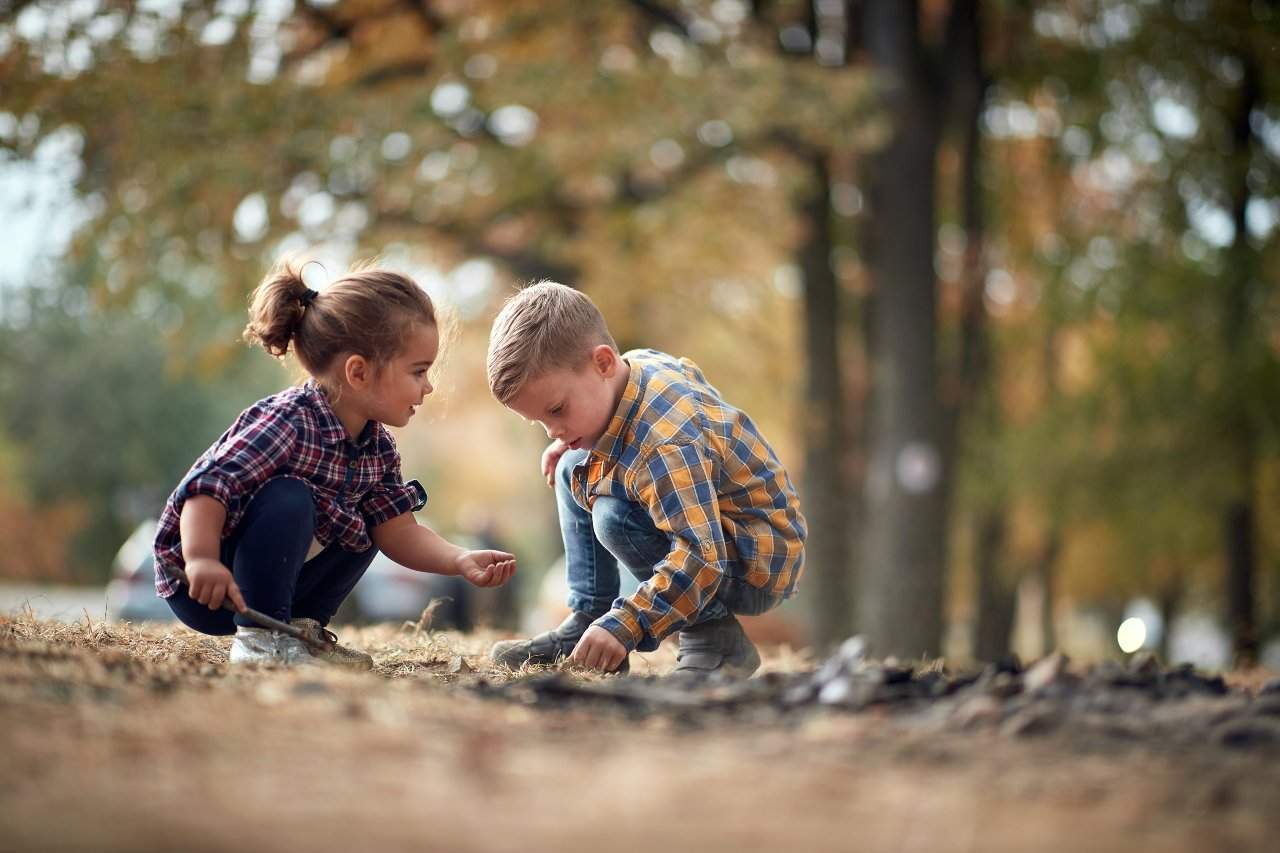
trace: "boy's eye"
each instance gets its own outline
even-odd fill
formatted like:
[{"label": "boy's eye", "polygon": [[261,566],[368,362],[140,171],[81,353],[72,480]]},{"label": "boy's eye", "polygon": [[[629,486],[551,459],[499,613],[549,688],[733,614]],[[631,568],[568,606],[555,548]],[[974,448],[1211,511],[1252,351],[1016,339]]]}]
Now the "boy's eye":
[{"label": "boy's eye", "polygon": [[551,409],[549,413],[553,415],[559,415],[563,410],[563,405],[557,405]]}]

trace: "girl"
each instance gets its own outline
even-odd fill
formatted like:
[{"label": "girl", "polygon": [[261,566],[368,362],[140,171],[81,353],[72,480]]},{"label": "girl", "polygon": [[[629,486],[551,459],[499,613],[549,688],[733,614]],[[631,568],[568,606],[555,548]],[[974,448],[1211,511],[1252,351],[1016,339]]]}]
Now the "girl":
[{"label": "girl", "polygon": [[[205,634],[234,635],[230,655],[232,663],[310,664],[325,661],[371,668],[368,654],[339,646],[325,627],[379,550],[409,569],[462,577],[479,587],[504,584],[515,570],[515,557],[502,551],[461,549],[416,522],[413,513],[426,503],[426,493],[416,481],[403,482],[396,445],[386,426],[404,427],[433,388],[428,378],[440,344],[433,302],[409,277],[379,269],[358,269],[318,293],[304,285],[300,268],[285,262],[254,290],[245,338],[279,359],[292,350],[311,379],[250,406],[196,462],[167,501],[155,543],[157,590],[184,624]],[[298,626],[333,650],[324,654],[313,652],[300,639],[257,627],[242,614],[246,606]],[[228,597],[238,612],[219,609]]]}]

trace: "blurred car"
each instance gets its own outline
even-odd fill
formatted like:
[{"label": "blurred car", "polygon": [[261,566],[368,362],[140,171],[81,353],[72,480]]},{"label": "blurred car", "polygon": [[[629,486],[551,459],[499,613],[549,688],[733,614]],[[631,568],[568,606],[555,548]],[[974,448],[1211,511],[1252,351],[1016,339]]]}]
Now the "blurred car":
[{"label": "blurred car", "polygon": [[[516,607],[516,580],[498,588],[478,589],[459,577],[412,571],[396,563],[380,551],[337,615],[337,620],[351,622],[418,622],[434,598],[441,601],[432,611],[430,624],[432,628],[468,631],[480,624],[502,627],[514,627]],[[490,543],[460,534],[454,541],[467,547],[495,547]]]},{"label": "blurred car", "polygon": [[396,563],[379,551],[337,616],[345,621],[376,622],[389,622],[418,621],[432,599],[446,597],[454,600],[440,607],[433,616],[433,626],[447,627],[450,605],[466,596],[465,590],[455,589],[455,585],[440,582],[460,579],[413,571]]},{"label": "blurred car", "polygon": [[133,621],[170,621],[175,618],[170,608],[156,593],[152,547],[158,524],[154,519],[140,523],[120,547],[113,561],[111,579],[106,588],[106,607],[109,618]]}]

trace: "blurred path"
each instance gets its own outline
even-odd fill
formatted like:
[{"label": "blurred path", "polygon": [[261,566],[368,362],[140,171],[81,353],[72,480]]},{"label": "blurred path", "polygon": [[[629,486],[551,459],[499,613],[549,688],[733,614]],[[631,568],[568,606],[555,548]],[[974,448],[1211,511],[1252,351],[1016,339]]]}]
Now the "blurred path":
[{"label": "blurred path", "polygon": [[79,621],[85,618],[86,610],[91,620],[102,620],[105,616],[105,590],[101,587],[78,587],[15,583],[0,583],[0,613],[7,614],[22,612],[28,606],[40,618],[64,621]]}]

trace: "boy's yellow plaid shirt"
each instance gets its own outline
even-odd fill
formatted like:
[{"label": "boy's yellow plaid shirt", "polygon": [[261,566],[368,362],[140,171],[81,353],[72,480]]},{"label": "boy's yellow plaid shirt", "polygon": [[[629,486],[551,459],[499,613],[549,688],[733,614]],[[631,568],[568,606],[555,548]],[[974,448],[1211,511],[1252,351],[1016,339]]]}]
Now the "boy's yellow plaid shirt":
[{"label": "boy's yellow plaid shirt", "polygon": [[806,525],[793,487],[780,461],[747,415],[725,402],[692,361],[652,350],[632,350],[623,355],[630,366],[629,381],[607,430],[572,477],[574,500],[589,509],[596,495],[609,495],[645,506],[657,527],[672,536],[672,551],[634,595],[617,601],[600,623],[629,649],[653,650],[663,637],[680,628],[712,600],[723,576],[738,577],[783,599],[794,594],[802,569]]}]

